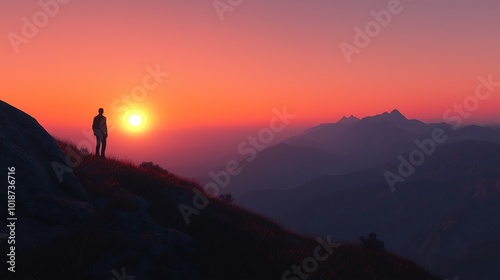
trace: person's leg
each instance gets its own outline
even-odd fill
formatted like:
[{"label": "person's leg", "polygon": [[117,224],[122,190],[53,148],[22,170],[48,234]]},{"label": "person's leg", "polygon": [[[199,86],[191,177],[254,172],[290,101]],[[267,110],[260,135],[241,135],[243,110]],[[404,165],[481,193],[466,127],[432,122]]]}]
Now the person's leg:
[{"label": "person's leg", "polygon": [[105,153],[107,141],[106,137],[103,137],[102,141],[102,145],[101,156],[104,157],[105,157]]},{"label": "person's leg", "polygon": [[96,135],[96,156],[99,156],[99,152],[101,144],[101,141],[99,135]]}]

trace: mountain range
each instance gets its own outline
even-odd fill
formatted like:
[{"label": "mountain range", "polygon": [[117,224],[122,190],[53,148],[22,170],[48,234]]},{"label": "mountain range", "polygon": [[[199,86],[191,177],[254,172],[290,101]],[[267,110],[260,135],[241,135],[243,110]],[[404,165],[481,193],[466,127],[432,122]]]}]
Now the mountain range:
[{"label": "mountain range", "polygon": [[[340,240],[352,241],[369,232],[375,232],[385,243],[388,249],[413,260],[440,275],[461,275],[460,279],[496,279],[500,271],[500,132],[494,128],[471,125],[455,129],[444,123],[427,124],[417,120],[409,120],[396,110],[391,112],[361,119],[344,117],[336,123],[321,124],[264,151],[254,161],[256,166],[245,167],[253,172],[248,178],[244,170],[238,179],[228,188],[241,189],[241,194],[236,201],[243,206],[272,218],[281,224],[303,234],[320,234],[333,231]],[[420,148],[415,142],[432,138],[432,132],[437,129],[442,130],[447,140],[437,144],[429,155],[422,152],[424,159],[422,163],[414,167],[415,171],[402,182],[397,183],[393,192],[384,174],[389,171],[397,175],[403,159],[409,160]],[[277,158],[284,159],[297,149],[315,151],[292,164],[285,165],[276,164]],[[281,174],[289,173],[296,181],[286,182],[279,176],[271,177],[274,172]],[[261,176],[254,170],[265,170],[267,176]],[[252,190],[250,181],[259,184],[257,189]],[[320,159],[313,164],[315,158],[329,158],[328,162]],[[276,153],[276,158],[268,156]],[[299,178],[296,170],[301,170]]]},{"label": "mountain range", "polygon": [[[449,125],[445,123],[434,123],[428,124],[413,119],[409,120],[396,110],[378,115],[359,119],[353,116],[345,117],[335,123],[320,124],[263,151],[248,165],[244,159],[241,163],[244,168],[242,173],[232,179],[227,191],[238,196],[257,190],[266,189],[284,189],[298,186],[324,175],[333,175],[344,174],[379,166],[397,158],[401,154],[411,151],[417,148],[415,141],[431,138],[435,129],[442,129],[448,138],[445,144],[455,143],[466,140],[476,140],[500,143],[500,131],[491,127],[467,126],[455,130]],[[207,182],[210,178],[201,178],[201,182]]]}]

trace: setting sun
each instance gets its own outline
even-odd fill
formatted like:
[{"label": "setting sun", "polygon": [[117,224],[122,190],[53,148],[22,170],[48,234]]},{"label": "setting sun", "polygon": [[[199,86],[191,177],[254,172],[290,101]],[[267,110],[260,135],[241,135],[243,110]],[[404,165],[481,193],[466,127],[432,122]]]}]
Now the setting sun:
[{"label": "setting sun", "polygon": [[134,127],[137,127],[141,125],[142,121],[142,120],[141,116],[137,115],[138,114],[135,114],[131,115],[128,119],[129,124]]},{"label": "setting sun", "polygon": [[130,111],[126,113],[123,117],[123,121],[125,126],[128,130],[136,131],[144,129],[146,125],[146,121],[147,119],[145,114],[141,111],[133,110],[135,111]]}]

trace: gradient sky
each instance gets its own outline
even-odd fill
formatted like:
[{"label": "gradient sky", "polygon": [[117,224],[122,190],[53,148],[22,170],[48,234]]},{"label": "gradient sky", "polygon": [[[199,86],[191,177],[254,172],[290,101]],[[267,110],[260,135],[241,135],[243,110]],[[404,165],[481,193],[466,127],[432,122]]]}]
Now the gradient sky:
[{"label": "gradient sky", "polygon": [[[129,149],[129,156],[156,154],[166,145],[172,157],[177,152],[216,143],[235,147],[249,131],[236,133],[229,137],[223,128],[248,126],[255,130],[266,125],[272,116],[272,109],[287,107],[289,112],[297,115],[290,129],[281,136],[292,134],[299,127],[335,121],[344,115],[367,116],[398,108],[407,117],[430,121],[442,121],[443,113],[473,93],[478,84],[477,76],[493,74],[494,80],[500,80],[500,2],[496,0],[425,0],[401,1],[402,10],[360,53],[352,56],[352,64],[347,62],[339,46],[343,42],[354,44],[355,26],[363,27],[373,19],[369,11],[385,9],[390,1],[378,0],[306,1],[302,0],[262,1],[245,0],[220,20],[211,1],[157,0],[132,1],[128,0],[73,0],[61,6],[59,12],[25,44],[20,44],[17,55],[7,35],[12,32],[21,36],[24,16],[32,21],[33,15],[41,9],[37,1],[1,0],[0,81],[2,88],[0,98],[35,117],[51,134],[77,142],[83,137],[81,131],[88,128],[99,107],[104,107],[109,120],[119,125],[115,134],[120,136],[121,146],[110,147],[112,153],[121,154],[117,147]],[[132,133],[121,127],[122,111],[113,110],[112,104],[141,84],[149,66],[157,67],[171,74],[141,102],[134,102],[134,109],[142,110],[148,119],[148,126],[140,133]],[[468,122],[485,123],[499,123],[500,88],[474,112]],[[197,128],[194,139],[181,139],[184,131]],[[207,142],[202,138],[212,131],[222,133]],[[158,139],[162,132],[171,133],[168,139]],[[156,150],[140,147],[145,143]]]}]

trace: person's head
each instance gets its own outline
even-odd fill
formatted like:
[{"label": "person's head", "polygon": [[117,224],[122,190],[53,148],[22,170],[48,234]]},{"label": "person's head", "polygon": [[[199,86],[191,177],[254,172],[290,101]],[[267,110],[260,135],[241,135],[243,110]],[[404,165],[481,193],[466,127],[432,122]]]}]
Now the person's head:
[{"label": "person's head", "polygon": [[99,108],[99,110],[98,111],[101,116],[104,112],[104,109],[103,108]]}]

